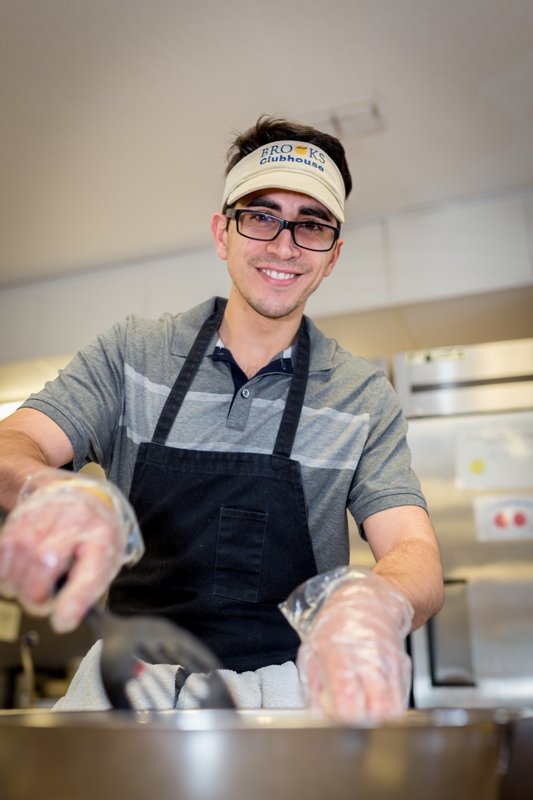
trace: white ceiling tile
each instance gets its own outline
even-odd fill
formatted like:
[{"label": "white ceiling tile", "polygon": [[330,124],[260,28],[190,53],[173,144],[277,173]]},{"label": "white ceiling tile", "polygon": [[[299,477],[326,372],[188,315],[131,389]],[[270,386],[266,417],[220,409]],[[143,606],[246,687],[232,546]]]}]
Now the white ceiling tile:
[{"label": "white ceiling tile", "polygon": [[100,266],[208,245],[210,215],[219,207],[225,152],[232,131],[249,127],[262,112],[296,115],[350,106],[377,97],[384,124],[371,133],[344,138],[355,184],[347,209],[351,221],[414,205],[533,186],[533,83],[530,79],[533,6],[530,0],[334,0],[326,6],[316,0],[272,0],[267,4],[239,0],[178,3],[173,0],[64,0],[4,0],[0,6],[0,225],[0,284]]}]

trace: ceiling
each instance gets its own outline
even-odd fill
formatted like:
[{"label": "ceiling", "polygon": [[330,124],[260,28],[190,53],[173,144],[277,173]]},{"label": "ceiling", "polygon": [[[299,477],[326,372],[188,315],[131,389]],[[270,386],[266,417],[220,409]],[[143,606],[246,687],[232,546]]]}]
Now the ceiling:
[{"label": "ceiling", "polygon": [[210,215],[219,207],[225,153],[232,131],[249,127],[262,112],[275,113],[317,122],[342,106],[376,104],[382,121],[376,128],[343,137],[355,183],[346,213],[349,220],[454,198],[533,187],[533,2],[526,0],[295,0],[198,0],[194,3],[155,0],[0,0],[0,285],[207,245]]}]

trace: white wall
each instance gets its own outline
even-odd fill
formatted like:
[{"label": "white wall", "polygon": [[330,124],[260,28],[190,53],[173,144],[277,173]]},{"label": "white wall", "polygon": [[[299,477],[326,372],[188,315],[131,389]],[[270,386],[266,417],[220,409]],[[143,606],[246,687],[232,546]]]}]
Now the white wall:
[{"label": "white wall", "polygon": [[184,310],[215,294],[227,296],[230,284],[225,264],[210,250],[197,250],[171,256],[150,259],[137,263],[110,267],[106,269],[12,287],[0,291],[0,362],[41,357],[51,354],[76,351],[99,332],[130,313],[137,313],[154,319],[166,311],[176,312]]},{"label": "white wall", "polygon": [[[389,307],[402,304],[473,294],[533,284],[533,191],[475,199],[390,215],[358,224],[348,224],[343,228],[344,251],[334,271],[308,303],[307,310],[311,316],[322,316]],[[74,351],[103,329],[131,312],[155,318],[165,311],[179,312],[215,294],[227,296],[229,284],[225,263],[220,261],[212,249],[202,249],[13,287],[0,290],[0,363]]]},{"label": "white wall", "polygon": [[346,229],[344,250],[334,271],[308,303],[307,310],[313,317],[388,307],[510,288],[533,283],[533,191],[446,204],[431,208],[395,214]]}]

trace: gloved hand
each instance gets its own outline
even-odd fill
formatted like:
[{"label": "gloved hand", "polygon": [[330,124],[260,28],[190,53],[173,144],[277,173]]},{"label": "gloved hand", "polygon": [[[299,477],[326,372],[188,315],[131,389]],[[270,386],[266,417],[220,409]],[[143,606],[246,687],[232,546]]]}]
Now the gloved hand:
[{"label": "gloved hand", "polygon": [[330,718],[349,723],[388,718],[405,710],[410,685],[411,663],[403,647],[403,639],[409,631],[414,612],[408,600],[385,579],[363,567],[342,567],[312,578],[297,588],[280,608],[302,639],[297,662],[308,705]]},{"label": "gloved hand", "polygon": [[[16,505],[6,519],[0,538],[0,593],[7,597],[16,598],[29,613],[38,616],[51,615],[51,624],[57,632],[67,632],[77,626],[90,606],[98,600],[124,563],[135,563],[143,555],[144,547],[133,509],[116,487],[105,481],[51,468],[44,468],[28,478],[23,485]],[[61,590],[57,592],[58,581],[68,572],[68,579]]]}]

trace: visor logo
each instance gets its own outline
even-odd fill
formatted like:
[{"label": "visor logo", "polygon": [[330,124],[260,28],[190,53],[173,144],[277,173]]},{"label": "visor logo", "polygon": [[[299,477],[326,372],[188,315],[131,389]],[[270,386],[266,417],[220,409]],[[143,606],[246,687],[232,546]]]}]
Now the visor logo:
[{"label": "visor logo", "polygon": [[325,157],[323,153],[312,147],[302,144],[295,145],[287,144],[274,144],[264,147],[261,152],[261,157],[259,163],[261,166],[273,162],[296,162],[305,164],[324,172]]}]

